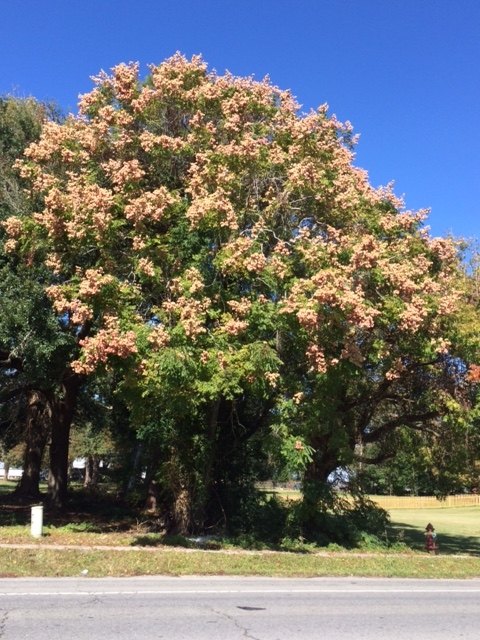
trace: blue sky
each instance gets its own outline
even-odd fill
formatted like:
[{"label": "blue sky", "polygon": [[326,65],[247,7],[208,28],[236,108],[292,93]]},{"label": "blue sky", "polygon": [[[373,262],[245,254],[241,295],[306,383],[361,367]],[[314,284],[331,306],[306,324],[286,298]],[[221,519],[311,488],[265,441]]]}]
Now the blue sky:
[{"label": "blue sky", "polygon": [[146,63],[158,63],[178,50],[189,56],[200,52],[213,69],[262,78],[267,73],[280,88],[291,89],[306,111],[326,102],[341,120],[350,120],[360,135],[356,164],[368,170],[374,186],[394,181],[396,194],[404,195],[409,209],[431,207],[429,223],[435,236],[451,233],[457,236],[480,238],[480,2],[476,0],[19,0],[0,0],[0,92],[56,100],[65,110],[76,111],[77,95],[91,89],[90,76],[121,62],[140,61],[146,71]]}]

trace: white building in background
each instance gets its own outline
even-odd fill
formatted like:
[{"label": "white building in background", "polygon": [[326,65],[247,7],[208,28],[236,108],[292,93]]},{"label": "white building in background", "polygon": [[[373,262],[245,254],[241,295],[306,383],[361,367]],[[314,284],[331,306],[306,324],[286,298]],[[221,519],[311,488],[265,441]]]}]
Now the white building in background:
[{"label": "white building in background", "polygon": [[72,465],[71,465],[73,469],[85,469],[86,463],[86,458],[77,458],[73,460]]},{"label": "white building in background", "polygon": [[5,468],[4,463],[0,461],[0,478],[11,480],[18,480],[22,477],[23,471],[23,469],[11,467],[8,470],[8,478],[5,478]]},{"label": "white building in background", "polygon": [[8,472],[8,479],[11,480],[18,480],[22,477],[23,471],[23,469],[15,468],[10,468]]}]

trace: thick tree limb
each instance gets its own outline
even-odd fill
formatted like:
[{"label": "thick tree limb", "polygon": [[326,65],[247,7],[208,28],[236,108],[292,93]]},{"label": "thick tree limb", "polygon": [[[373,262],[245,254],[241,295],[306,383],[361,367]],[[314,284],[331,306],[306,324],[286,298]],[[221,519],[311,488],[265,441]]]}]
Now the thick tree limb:
[{"label": "thick tree limb", "polygon": [[441,413],[438,411],[430,411],[428,412],[413,414],[407,414],[391,419],[380,426],[369,432],[364,433],[362,437],[364,443],[371,443],[376,442],[384,435],[393,431],[399,427],[404,426],[411,428],[418,429],[423,431],[427,429],[425,423],[440,417]]}]

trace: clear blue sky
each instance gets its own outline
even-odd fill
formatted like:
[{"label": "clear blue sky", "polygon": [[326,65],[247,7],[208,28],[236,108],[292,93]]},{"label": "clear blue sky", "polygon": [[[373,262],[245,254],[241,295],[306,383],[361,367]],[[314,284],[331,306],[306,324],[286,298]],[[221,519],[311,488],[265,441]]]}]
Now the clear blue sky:
[{"label": "clear blue sky", "polygon": [[143,64],[160,62],[178,50],[189,56],[199,52],[215,70],[262,78],[267,73],[280,88],[291,89],[306,110],[327,102],[341,120],[350,120],[361,137],[357,150],[357,164],[368,170],[374,186],[394,180],[397,195],[405,195],[408,208],[430,207],[432,233],[480,238],[480,0],[45,0],[0,0],[0,92],[56,100],[65,110],[76,111],[77,95],[91,89],[90,76],[121,62],[139,61]]}]

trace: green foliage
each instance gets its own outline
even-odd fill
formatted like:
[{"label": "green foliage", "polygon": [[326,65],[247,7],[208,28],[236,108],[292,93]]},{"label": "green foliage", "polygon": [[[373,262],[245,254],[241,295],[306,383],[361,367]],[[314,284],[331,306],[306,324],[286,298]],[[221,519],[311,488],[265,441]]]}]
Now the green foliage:
[{"label": "green foliage", "polygon": [[19,261],[18,257],[4,250],[6,237],[3,223],[11,217],[28,220],[33,204],[26,195],[25,184],[14,169],[14,164],[26,146],[39,137],[43,121],[48,117],[56,117],[53,109],[34,100],[8,97],[0,99],[0,437],[7,448],[22,441],[27,436],[26,427],[36,410],[29,403],[29,394],[39,390],[46,402],[46,395],[56,389],[61,375],[75,345],[74,338],[64,332],[61,324],[46,294],[46,288],[52,281],[52,273],[44,265],[34,264],[31,259],[25,264]]},{"label": "green foliage", "polygon": [[257,494],[249,496],[241,505],[230,522],[229,531],[230,534],[243,540],[243,545],[248,539],[252,545],[254,542],[278,545],[285,534],[289,508],[280,500],[274,495],[266,498]]},{"label": "green foliage", "polygon": [[0,349],[13,355],[19,368],[17,379],[25,385],[44,388],[54,387],[74,346],[74,339],[63,331],[48,299],[45,293],[45,273],[40,270],[33,270],[7,263],[0,266]]},{"label": "green foliage", "polygon": [[[148,489],[172,532],[227,530],[278,543],[285,534],[351,545],[381,529],[382,517],[362,503],[352,508],[329,491],[328,478],[339,466],[360,469],[399,454],[398,462],[415,455],[414,468],[433,475],[439,493],[454,481],[463,455],[451,455],[467,430],[449,418],[476,404],[464,389],[467,381],[464,358],[473,352],[470,313],[465,312],[463,327],[454,320],[458,300],[467,304],[454,241],[430,237],[422,226],[423,212],[409,212],[390,189],[375,189],[354,165],[352,129],[329,116],[325,107],[304,116],[290,94],[264,82],[211,73],[199,56],[188,60],[179,54],[152,69],[147,81],[140,81],[137,64],[119,65],[96,79],[96,87],[81,98],[80,113],[59,124],[50,120],[18,166],[21,178],[9,173],[9,184],[27,187],[29,198],[4,198],[5,255],[0,258],[4,276],[0,292],[8,308],[0,322],[0,348],[4,354],[3,387],[10,389],[14,378],[51,392],[57,407],[68,398],[75,407],[77,446],[97,454],[118,447],[116,459],[126,490],[140,500]],[[28,140],[37,137],[32,103],[0,105],[0,130],[9,164]],[[254,491],[255,478],[266,473],[301,478],[304,501],[291,512],[274,500],[262,501]],[[427,434],[434,430],[441,434],[430,447]]]},{"label": "green foliage", "polygon": [[468,492],[477,487],[479,480],[477,462],[479,455],[479,438],[474,411],[458,408],[438,423],[436,429],[425,433],[411,431],[407,429],[399,430],[392,439],[391,445],[395,450],[395,456],[379,465],[364,465],[355,469],[356,479],[363,491],[373,494],[386,495],[435,495],[440,497],[451,494]]},{"label": "green foliage", "polygon": [[0,98],[0,156],[9,159],[11,163],[18,159],[27,145],[40,136],[42,122],[47,116],[54,114],[54,109],[37,101],[33,98],[22,99],[10,96]]}]

